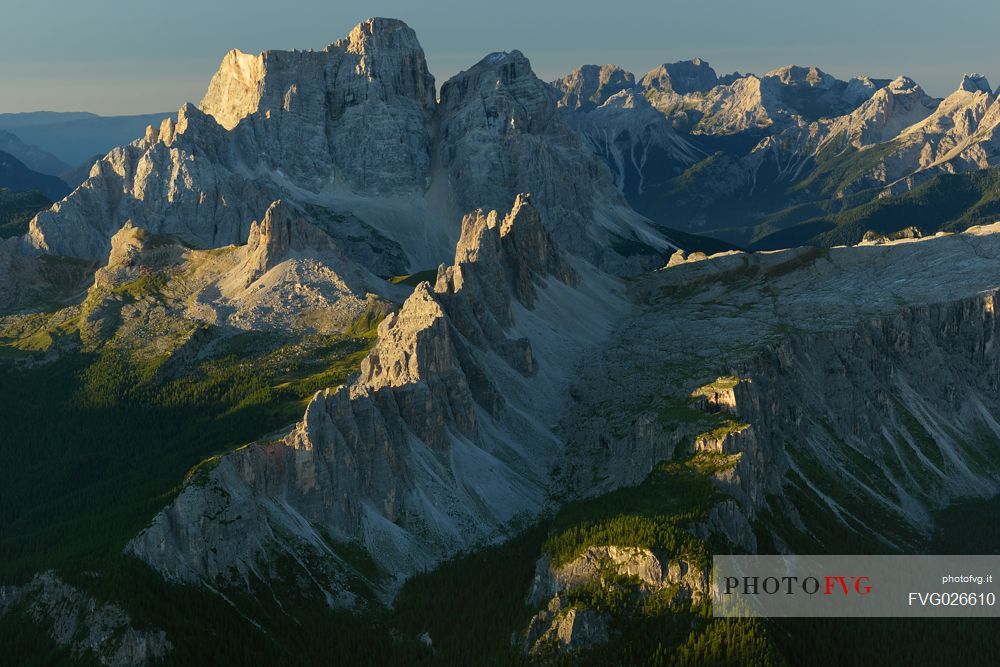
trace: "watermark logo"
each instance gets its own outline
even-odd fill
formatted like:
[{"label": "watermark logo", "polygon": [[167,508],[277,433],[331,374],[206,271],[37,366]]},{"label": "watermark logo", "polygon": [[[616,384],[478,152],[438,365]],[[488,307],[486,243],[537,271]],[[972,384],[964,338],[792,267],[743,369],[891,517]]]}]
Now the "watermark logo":
[{"label": "watermark logo", "polygon": [[833,595],[840,593],[846,596],[851,594],[866,595],[872,592],[871,578],[867,576],[825,575],[821,577],[809,576],[804,577],[788,576],[777,577],[773,576],[747,576],[741,577],[731,576],[725,577],[723,594],[730,595],[737,593],[743,595],[776,595],[781,594],[790,595],[799,594],[814,595],[818,594]]},{"label": "watermark logo", "polygon": [[802,555],[750,556],[716,556],[713,565],[712,589],[714,616],[835,617],[867,616],[895,617],[918,616],[1000,616],[996,601],[999,591],[994,589],[992,571],[1000,566],[1000,558],[993,556],[834,556]]}]

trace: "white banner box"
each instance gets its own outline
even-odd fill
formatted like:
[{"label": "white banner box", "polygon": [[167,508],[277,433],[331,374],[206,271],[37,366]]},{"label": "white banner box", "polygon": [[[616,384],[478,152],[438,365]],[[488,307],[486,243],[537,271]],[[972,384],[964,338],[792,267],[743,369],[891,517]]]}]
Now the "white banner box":
[{"label": "white banner box", "polygon": [[985,555],[910,556],[826,555],[738,555],[714,557],[712,577],[713,616],[723,617],[998,617],[1000,613],[1000,556]]}]

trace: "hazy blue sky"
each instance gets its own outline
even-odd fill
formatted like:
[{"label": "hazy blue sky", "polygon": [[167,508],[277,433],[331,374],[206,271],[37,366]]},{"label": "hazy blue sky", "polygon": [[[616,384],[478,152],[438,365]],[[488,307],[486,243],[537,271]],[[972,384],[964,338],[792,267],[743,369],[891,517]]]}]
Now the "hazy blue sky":
[{"label": "hazy blue sky", "polygon": [[842,78],[861,73],[882,77],[909,74],[933,94],[945,95],[956,87],[963,72],[979,71],[1000,81],[1000,48],[994,34],[1000,19],[1000,3],[983,0],[754,0],[688,0],[684,2],[617,0],[459,2],[451,0],[358,2],[326,0],[6,0],[0,17],[0,112],[32,110],[86,110],[107,114],[174,110],[185,101],[198,101],[223,54],[233,46],[252,53],[269,48],[321,48],[343,36],[359,21],[372,15],[402,18],[416,30],[438,83],[492,51],[519,48],[530,58],[538,75],[550,80],[584,63],[614,62],[639,74],[659,63],[701,56],[721,73],[735,70],[761,72],[785,64],[814,64]]}]

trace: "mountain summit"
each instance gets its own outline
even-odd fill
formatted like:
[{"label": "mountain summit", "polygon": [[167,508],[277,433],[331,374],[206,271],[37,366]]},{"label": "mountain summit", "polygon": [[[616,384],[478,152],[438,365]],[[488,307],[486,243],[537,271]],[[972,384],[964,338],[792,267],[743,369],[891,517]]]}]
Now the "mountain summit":
[{"label": "mountain summit", "polygon": [[424,54],[414,31],[401,21],[375,17],[356,26],[345,39],[339,40],[322,51],[266,51],[256,56],[233,49],[225,57],[199,106],[227,129],[232,129],[244,118],[252,114],[274,111],[296,112],[324,127],[337,121],[349,110],[356,115],[369,103],[396,103],[406,101],[427,112],[434,108],[435,80],[428,70]]},{"label": "mountain summit", "polygon": [[[613,271],[629,273],[661,264],[672,243],[629,207],[604,167],[562,119],[548,86],[535,76],[527,59],[517,51],[490,55],[442,85],[440,103],[434,99],[435,85],[415,33],[400,20],[374,18],[363,23],[323,51],[267,51],[255,56],[231,50],[224,58],[200,105],[185,104],[175,118],[147,130],[145,138],[111,152],[95,166],[90,178],[63,203],[37,217],[26,240],[33,250],[94,260],[105,258],[111,237],[128,220],[150,232],[172,234],[201,249],[246,242],[251,225],[275,200],[304,204],[324,213],[311,221],[352,246],[350,239],[384,237],[405,247],[406,262],[394,272],[426,270],[446,257],[457,238],[463,213],[477,208],[506,209],[518,192],[531,192],[553,234],[567,249]],[[328,222],[342,216],[354,220],[352,232]]]}]

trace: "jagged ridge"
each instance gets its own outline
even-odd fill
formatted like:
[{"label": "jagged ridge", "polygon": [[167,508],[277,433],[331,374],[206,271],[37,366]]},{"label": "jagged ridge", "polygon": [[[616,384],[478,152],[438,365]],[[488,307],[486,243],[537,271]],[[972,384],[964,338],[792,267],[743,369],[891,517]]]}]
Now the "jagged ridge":
[{"label": "jagged ridge", "polygon": [[388,580],[371,584],[390,593],[396,581],[458,550],[498,538],[514,518],[536,514],[542,508],[548,465],[559,452],[557,441],[537,419],[543,396],[520,396],[517,387],[546,385],[534,379],[539,371],[530,340],[513,334],[554,281],[571,287],[578,276],[555,249],[530,198],[520,196],[507,217],[479,212],[466,216],[453,265],[439,268],[435,287],[422,282],[399,310],[380,323],[379,342],[364,361],[358,375],[348,385],[316,394],[295,430],[279,442],[254,445],[229,455],[201,482],[189,485],[127,548],[173,580],[193,581],[268,576],[268,555],[276,549],[303,561],[303,552],[319,553],[332,566],[310,570],[343,604],[352,602],[343,577],[347,567],[335,554],[336,542],[358,541],[375,555]]},{"label": "jagged ridge", "polygon": [[[200,249],[242,243],[248,238],[250,221],[276,199],[300,205],[307,219],[341,241],[346,254],[385,277],[423,270],[448,257],[457,239],[462,212],[479,208],[507,208],[517,192],[532,191],[550,230],[565,249],[615,272],[633,272],[659,264],[672,244],[629,208],[601,165],[562,120],[548,87],[536,78],[527,59],[517,51],[486,58],[442,86],[440,104],[434,99],[434,81],[414,32],[399,20],[372,19],[357,26],[348,37],[321,51],[267,51],[257,56],[230,51],[212,80],[199,108],[189,104],[133,144],[116,149],[96,164],[89,178],[66,200],[36,217],[24,242],[27,250],[99,260],[106,256],[111,236],[128,220],[150,232],[171,234]],[[378,249],[395,243],[404,248],[402,261],[380,256]]]}]

